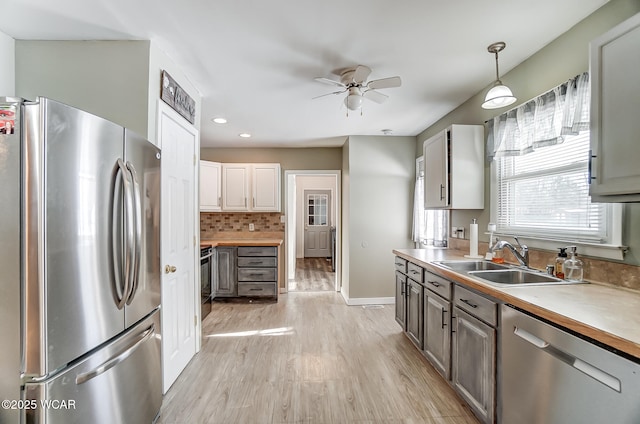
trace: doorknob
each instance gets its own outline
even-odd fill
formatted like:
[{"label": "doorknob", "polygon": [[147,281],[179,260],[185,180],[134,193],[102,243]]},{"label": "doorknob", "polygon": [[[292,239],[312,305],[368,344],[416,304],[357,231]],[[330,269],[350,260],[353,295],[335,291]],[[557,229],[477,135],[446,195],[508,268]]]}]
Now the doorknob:
[{"label": "doorknob", "polygon": [[171,273],[175,273],[177,269],[175,266],[166,265],[165,268],[165,273],[167,274]]}]

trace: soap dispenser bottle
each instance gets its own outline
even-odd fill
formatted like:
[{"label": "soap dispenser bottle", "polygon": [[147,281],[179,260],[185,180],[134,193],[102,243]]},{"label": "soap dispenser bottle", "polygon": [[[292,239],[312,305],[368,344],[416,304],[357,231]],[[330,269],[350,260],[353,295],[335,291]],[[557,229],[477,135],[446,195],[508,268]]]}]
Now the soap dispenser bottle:
[{"label": "soap dispenser bottle", "polygon": [[571,257],[565,261],[564,265],[565,273],[565,280],[573,282],[579,282],[583,280],[583,262],[579,259],[577,259],[577,246],[570,246],[571,252]]},{"label": "soap dispenser bottle", "polygon": [[559,248],[559,252],[555,262],[555,275],[557,278],[564,279],[565,277],[564,266],[567,256],[566,249],[568,248]]}]

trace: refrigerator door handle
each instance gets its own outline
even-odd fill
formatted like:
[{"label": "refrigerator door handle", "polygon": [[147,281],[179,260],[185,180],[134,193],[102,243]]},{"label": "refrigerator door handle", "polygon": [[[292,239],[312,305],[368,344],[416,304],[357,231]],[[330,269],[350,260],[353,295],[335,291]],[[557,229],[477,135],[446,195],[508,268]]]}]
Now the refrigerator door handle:
[{"label": "refrigerator door handle", "polygon": [[[128,216],[132,208],[132,200],[129,174],[123,161],[118,158],[117,163],[118,169],[116,173],[116,188],[119,175],[122,180],[122,185],[125,202],[124,207],[124,229],[125,237],[124,244],[121,239],[122,235],[117,229],[116,223],[121,216],[117,197],[119,191],[114,189],[113,212],[112,223],[113,221],[112,242],[113,270],[114,274],[118,309],[122,309],[126,302],[130,284],[129,279],[129,271],[131,267],[130,258],[130,247],[132,242],[133,234],[131,230],[131,218]],[[119,261],[120,257],[124,259],[124,270],[120,270]]]},{"label": "refrigerator door handle", "polygon": [[133,343],[111,358],[101,364],[97,367],[90,371],[77,375],[75,380],[76,385],[80,385],[104,373],[119,364],[130,356],[145,342],[155,334],[155,324],[153,324],[138,335]]},{"label": "refrigerator door handle", "polygon": [[131,270],[131,274],[129,292],[126,296],[127,299],[126,304],[131,304],[134,298],[139,282],[140,259],[142,239],[142,223],[143,215],[140,191],[137,174],[135,168],[131,162],[127,162],[126,167],[130,174],[132,179],[133,207],[134,236],[132,250],[133,266]]}]

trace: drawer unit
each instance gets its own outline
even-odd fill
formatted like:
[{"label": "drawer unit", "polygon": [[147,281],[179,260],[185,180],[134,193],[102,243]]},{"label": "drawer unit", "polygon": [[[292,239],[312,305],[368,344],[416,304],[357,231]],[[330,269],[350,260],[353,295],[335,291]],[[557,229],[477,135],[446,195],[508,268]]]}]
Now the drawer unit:
[{"label": "drawer unit", "polygon": [[276,268],[238,268],[238,282],[275,282],[277,278]]},{"label": "drawer unit", "polygon": [[276,296],[276,283],[254,283],[238,282],[238,296]]},{"label": "drawer unit", "polygon": [[238,257],[277,257],[277,247],[273,246],[243,246],[238,248]]},{"label": "drawer unit", "polygon": [[262,268],[264,267],[269,268],[273,268],[277,267],[277,257],[237,257],[237,263],[239,268]]},{"label": "drawer unit", "polygon": [[415,281],[419,283],[423,283],[423,277],[424,271],[422,267],[410,262],[408,262],[407,269],[407,273],[408,277]]},{"label": "drawer unit", "polygon": [[400,257],[396,256],[394,266],[395,266],[395,270],[404,274],[408,273],[407,272],[407,265],[408,261]]},{"label": "drawer unit", "polygon": [[425,271],[424,276],[424,284],[426,288],[436,293],[445,299],[450,300],[451,298],[452,286],[452,282],[437,275],[427,271]]},{"label": "drawer unit", "polygon": [[273,246],[240,246],[237,250],[237,266],[238,296],[277,296],[278,286],[278,268],[277,247]]},{"label": "drawer unit", "polygon": [[455,305],[461,309],[466,311],[489,324],[493,326],[497,326],[497,304],[491,300],[484,297],[458,285],[456,285],[454,291],[455,296],[454,301]]}]

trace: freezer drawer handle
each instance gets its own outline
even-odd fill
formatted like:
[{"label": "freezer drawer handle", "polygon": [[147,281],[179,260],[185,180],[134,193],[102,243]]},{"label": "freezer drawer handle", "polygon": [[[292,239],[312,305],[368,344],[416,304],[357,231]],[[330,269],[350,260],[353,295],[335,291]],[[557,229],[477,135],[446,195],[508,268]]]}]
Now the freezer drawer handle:
[{"label": "freezer drawer handle", "polygon": [[619,379],[596,367],[554,346],[542,339],[519,327],[514,327],[514,334],[524,340],[554,357],[564,362],[599,382],[618,392],[621,392],[621,383]]},{"label": "freezer drawer handle", "polygon": [[155,324],[153,324],[140,334],[138,336],[136,341],[116,356],[106,361],[94,369],[85,373],[79,374],[76,378],[76,384],[79,385],[84,383],[102,374],[120,363],[126,359],[145,342],[155,334]]}]

